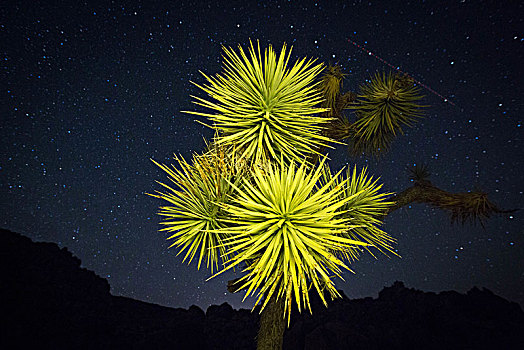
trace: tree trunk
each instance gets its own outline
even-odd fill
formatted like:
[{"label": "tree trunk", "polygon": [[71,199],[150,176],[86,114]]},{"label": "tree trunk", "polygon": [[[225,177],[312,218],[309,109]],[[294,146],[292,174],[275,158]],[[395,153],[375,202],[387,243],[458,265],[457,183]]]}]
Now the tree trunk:
[{"label": "tree trunk", "polygon": [[283,337],[286,326],[284,314],[284,298],[276,299],[275,292],[261,314],[259,330],[257,337],[257,350],[281,350],[283,345]]}]

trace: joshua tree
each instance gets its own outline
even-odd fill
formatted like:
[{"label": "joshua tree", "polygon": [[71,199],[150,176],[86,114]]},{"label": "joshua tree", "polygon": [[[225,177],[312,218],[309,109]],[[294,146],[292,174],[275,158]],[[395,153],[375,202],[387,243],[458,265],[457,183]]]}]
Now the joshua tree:
[{"label": "joshua tree", "polygon": [[[358,171],[355,167],[332,172],[327,164],[325,150],[333,144],[347,142],[352,153],[377,156],[388,150],[393,139],[422,115],[419,90],[409,77],[395,74],[377,75],[361,88],[360,94],[341,91],[344,75],[339,66],[325,67],[314,60],[302,59],[289,66],[290,54],[285,45],[278,56],[271,46],[262,52],[257,41],[246,51],[240,46],[237,54],[232,48],[224,48],[224,72],[214,77],[203,74],[207,84],[198,85],[211,99],[193,97],[197,105],[207,108],[209,112],[186,112],[210,119],[216,135],[202,154],[195,154],[190,162],[175,155],[178,166],[166,166],[153,161],[168,174],[175,187],[160,182],[167,191],[150,195],[168,201],[170,205],[160,207],[159,214],[165,218],[163,231],[173,233],[169,238],[189,263],[197,256],[199,269],[204,259],[214,275],[243,265],[244,276],[227,284],[231,292],[246,290],[246,296],[257,295],[255,306],[260,304],[261,319],[257,343],[258,349],[281,349],[286,320],[289,327],[292,307],[311,310],[308,293],[317,293],[327,306],[326,296],[339,297],[332,280],[333,275],[341,277],[342,271],[364,251],[377,250],[386,254],[395,254],[392,246],[394,239],[380,229],[383,217],[393,210],[411,202],[426,202],[451,212],[453,220],[482,219],[500,210],[487,200],[486,195],[478,192],[451,194],[435,187],[427,180],[428,170],[418,167],[413,172],[414,186],[397,195],[379,192],[381,185],[363,170]],[[344,110],[354,110],[354,121],[346,117]]]}]

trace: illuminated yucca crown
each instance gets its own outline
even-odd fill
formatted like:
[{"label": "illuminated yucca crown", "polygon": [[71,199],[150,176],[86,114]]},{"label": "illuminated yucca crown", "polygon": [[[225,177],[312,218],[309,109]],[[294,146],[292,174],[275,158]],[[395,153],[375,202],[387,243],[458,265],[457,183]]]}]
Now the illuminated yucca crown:
[{"label": "illuminated yucca crown", "polygon": [[193,96],[196,104],[210,109],[213,113],[190,111],[186,113],[207,117],[213,123],[212,127],[219,131],[220,137],[216,142],[222,146],[235,146],[241,156],[254,162],[267,158],[278,161],[283,156],[288,164],[292,161],[301,162],[312,154],[316,154],[321,147],[326,147],[331,140],[321,135],[323,126],[329,119],[317,116],[328,109],[317,107],[323,98],[316,87],[318,83],[314,81],[324,68],[322,64],[315,64],[315,60],[304,58],[295,62],[291,68],[288,67],[291,51],[287,51],[285,43],[278,57],[271,45],[262,53],[258,40],[256,46],[251,42],[247,54],[240,45],[238,53],[224,46],[224,62],[223,73],[212,77],[202,73],[208,83],[205,85],[194,84],[209,95],[211,100]]},{"label": "illuminated yucca crown", "polygon": [[[313,288],[326,304],[326,295],[339,296],[332,279],[348,268],[341,259],[355,260],[360,247],[391,251],[392,238],[377,227],[390,204],[378,191],[380,187],[363,172],[358,176],[355,169],[342,179],[342,170],[333,175],[325,165],[326,157],[320,155],[319,150],[333,140],[322,136],[323,124],[331,119],[318,115],[330,109],[317,107],[322,100],[315,80],[323,67],[303,58],[287,69],[290,54],[284,46],[278,58],[271,46],[262,55],[258,41],[256,49],[252,42],[247,54],[240,46],[238,54],[224,47],[224,73],[215,77],[204,76],[208,84],[204,86],[196,85],[208,94],[212,101],[194,97],[198,105],[211,109],[215,113],[187,112],[209,118],[217,132],[211,149],[202,155],[194,155],[192,165],[177,156],[179,167],[169,167],[157,163],[170,177],[175,187],[161,184],[169,191],[152,195],[167,200],[171,205],[161,207],[160,215],[164,216],[164,230],[171,232],[174,246],[186,252],[185,259],[191,260],[198,255],[198,267],[205,258],[212,271],[222,261],[224,269],[214,276],[242,264],[246,266],[244,276],[235,284],[238,290],[247,289],[246,296],[258,295],[255,306],[265,297],[261,311],[273,296],[285,302],[285,312],[289,321],[293,301],[301,309],[310,308],[309,291]],[[321,163],[316,166],[308,161],[316,155]]]}]

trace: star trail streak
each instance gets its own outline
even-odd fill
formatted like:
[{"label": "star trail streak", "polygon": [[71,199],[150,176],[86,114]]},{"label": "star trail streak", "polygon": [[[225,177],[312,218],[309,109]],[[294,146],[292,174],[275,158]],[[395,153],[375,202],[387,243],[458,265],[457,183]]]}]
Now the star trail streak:
[{"label": "star trail streak", "polygon": [[379,56],[370,51],[363,46],[362,46],[355,42],[350,39],[348,39],[348,41],[363,51],[367,53],[388,66],[397,71],[402,73],[410,78],[418,84],[435,95],[439,97],[445,102],[455,106],[455,104],[447,98],[440,94],[430,87],[416,79],[410,74],[400,70],[399,66],[395,66],[391,64]]}]

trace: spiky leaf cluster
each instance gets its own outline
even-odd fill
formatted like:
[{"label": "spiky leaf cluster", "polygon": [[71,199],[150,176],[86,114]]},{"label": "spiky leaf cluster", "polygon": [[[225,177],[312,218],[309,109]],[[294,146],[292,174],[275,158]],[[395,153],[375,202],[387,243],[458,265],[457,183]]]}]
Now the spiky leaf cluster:
[{"label": "spiky leaf cluster", "polygon": [[210,96],[210,100],[193,96],[196,104],[210,109],[213,113],[187,112],[209,118],[213,123],[213,127],[221,133],[217,143],[222,146],[236,146],[242,157],[254,162],[267,158],[278,160],[282,157],[288,162],[294,161],[299,162],[313,154],[319,149],[328,145],[331,140],[322,135],[323,126],[328,120],[315,115],[325,112],[326,108],[317,108],[323,98],[316,88],[315,79],[322,69],[322,64],[315,64],[314,60],[300,59],[291,68],[287,67],[292,50],[287,50],[285,44],[278,56],[271,46],[262,53],[258,41],[255,49],[252,42],[247,53],[240,45],[238,54],[230,48],[224,48],[224,72],[213,78],[202,73],[207,81],[206,85],[196,85]]},{"label": "spiky leaf cluster", "polygon": [[158,191],[150,195],[167,201],[170,205],[160,207],[159,215],[163,216],[166,220],[160,223],[166,227],[160,230],[175,233],[166,239],[174,241],[169,248],[176,246],[179,250],[178,255],[185,251],[184,261],[191,262],[195,255],[198,255],[198,270],[204,258],[207,258],[207,267],[212,270],[218,268],[219,255],[227,260],[228,254],[221,244],[224,239],[230,235],[226,232],[215,232],[214,230],[224,227],[223,221],[227,215],[218,203],[228,203],[233,189],[232,185],[238,184],[248,170],[238,166],[239,161],[234,153],[227,153],[222,149],[215,146],[204,155],[194,155],[192,164],[188,163],[183,157],[174,155],[179,167],[164,165],[152,160],[157,165],[168,174],[170,181],[174,183],[175,187],[159,182],[167,191],[163,192]]},{"label": "spiky leaf cluster", "polygon": [[422,106],[417,103],[422,97],[419,93],[419,88],[409,83],[409,78],[393,74],[377,73],[368,83],[362,86],[356,102],[351,108],[355,110],[356,118],[351,151],[355,154],[365,153],[377,156],[384,152],[389,150],[392,141],[399,134],[403,134],[403,126],[412,126],[413,122],[422,116],[420,109]]},{"label": "spiky leaf cluster", "polygon": [[500,211],[488,198],[486,193],[479,191],[473,191],[475,192],[459,193],[453,194],[446,196],[442,196],[438,205],[441,209],[451,212],[451,222],[459,222],[463,224],[468,221],[472,223],[478,222],[483,226],[483,221],[491,216],[492,214]]},{"label": "spiky leaf cluster", "polygon": [[338,65],[330,65],[324,70],[319,87],[325,100],[322,105],[330,110],[325,113],[328,115],[333,115],[337,110],[337,101],[340,95],[340,92],[343,85],[343,79],[347,74],[342,73],[341,67]]},{"label": "spiky leaf cluster", "polygon": [[425,164],[416,164],[416,165],[409,169],[410,173],[410,180],[417,182],[419,182],[428,179],[430,176],[430,172],[427,165]]},{"label": "spiky leaf cluster", "polygon": [[233,234],[223,242],[234,255],[222,272],[244,262],[248,265],[245,276],[235,283],[241,289],[247,288],[246,297],[257,293],[259,297],[256,306],[265,295],[264,307],[274,293],[285,300],[286,312],[289,320],[292,302],[295,301],[299,309],[306,306],[310,309],[308,290],[312,284],[325,303],[324,292],[329,292],[332,296],[339,296],[330,275],[332,273],[340,277],[341,268],[350,269],[335,255],[356,245],[363,246],[367,243],[346,238],[341,234],[349,229],[348,219],[340,216],[340,209],[352,198],[341,198],[347,181],[339,181],[337,186],[331,186],[338,178],[340,172],[322,187],[317,188],[317,183],[322,175],[323,159],[319,168],[309,170],[304,163],[297,169],[294,163],[287,167],[282,160],[278,166],[270,164],[263,169],[256,167],[252,181],[244,180],[242,186],[233,186],[236,191],[235,202],[223,206],[232,218],[227,221],[230,227],[219,230]]},{"label": "spiky leaf cluster", "polygon": [[[342,178],[333,178],[332,173],[326,164],[323,171],[323,175],[321,179],[321,185],[331,183],[331,188],[340,187],[342,181],[347,181],[347,185],[343,187],[339,200],[348,199],[341,208],[340,216],[347,219],[352,228],[343,232],[342,237],[367,243],[370,245],[362,247],[367,251],[374,256],[373,252],[370,248],[375,248],[382,253],[386,254],[390,253],[395,254],[392,245],[396,241],[379,227],[382,225],[382,220],[386,215],[393,203],[387,199],[393,194],[391,193],[380,193],[383,184],[378,184],[378,180],[367,174],[367,167],[358,173],[356,165],[353,169],[347,168],[345,180]],[[342,257],[351,261],[357,260],[362,249],[358,247],[354,247],[343,251]]]}]

